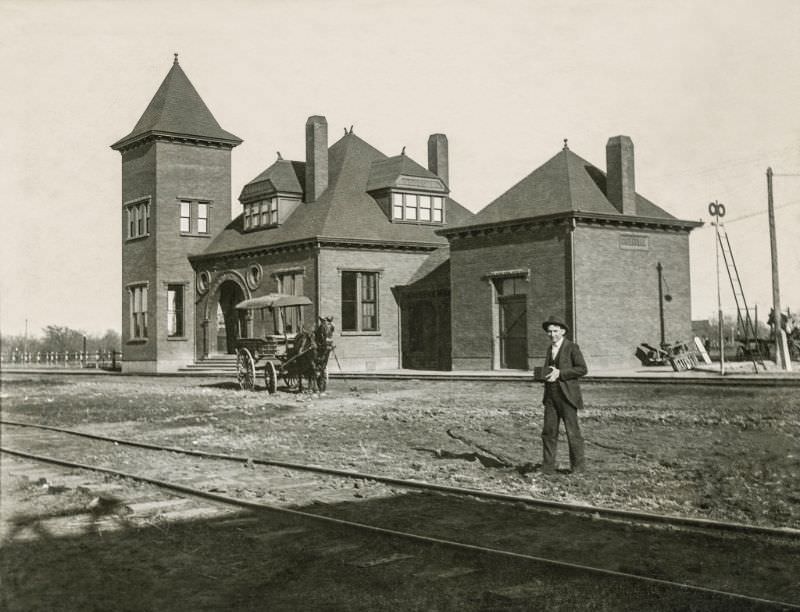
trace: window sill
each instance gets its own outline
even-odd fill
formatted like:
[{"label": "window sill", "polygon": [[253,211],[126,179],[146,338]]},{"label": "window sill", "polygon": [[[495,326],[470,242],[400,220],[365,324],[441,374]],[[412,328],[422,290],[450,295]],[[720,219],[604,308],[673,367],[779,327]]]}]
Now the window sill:
[{"label": "window sill", "polygon": [[187,341],[189,337],[183,336],[167,336],[167,341]]},{"label": "window sill", "polygon": [[211,238],[211,235],[207,233],[203,234],[185,232],[181,232],[178,234],[182,237],[186,237],[207,238]]},{"label": "window sill", "polygon": [[146,344],[147,342],[147,338],[134,338],[136,339],[131,339],[126,342],[126,345],[135,345]]},{"label": "window sill", "polygon": [[145,234],[137,236],[126,238],[125,242],[128,243],[139,241],[144,239],[149,238],[150,234]]},{"label": "window sill", "polygon": [[378,330],[379,331],[341,331],[340,334],[342,336],[378,336],[382,335],[382,332]]},{"label": "window sill", "polygon": [[425,225],[438,226],[442,226],[446,224],[442,221],[431,221],[417,220],[401,219],[393,218],[392,221],[393,223],[404,224]]}]

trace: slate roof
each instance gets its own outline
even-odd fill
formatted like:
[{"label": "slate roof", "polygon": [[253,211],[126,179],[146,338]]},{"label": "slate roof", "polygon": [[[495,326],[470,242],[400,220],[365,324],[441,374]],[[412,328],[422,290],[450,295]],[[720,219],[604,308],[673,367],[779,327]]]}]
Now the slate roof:
[{"label": "slate roof", "polygon": [[438,191],[447,191],[440,177],[419,164],[404,154],[373,162],[366,189],[371,192],[385,188],[396,187],[401,176],[408,176],[432,179],[439,183]]},{"label": "slate roof", "polygon": [[217,141],[235,146],[243,142],[238,137],[222,129],[178,63],[177,58],[138,122],[130,133],[112,145],[111,149],[119,149],[149,135],[158,135],[192,137]]},{"label": "slate roof", "polygon": [[[244,232],[241,214],[215,237],[200,257],[272,247],[315,239],[380,244],[414,244],[435,246],[447,243],[446,239],[433,233],[444,226],[392,222],[383,211],[375,199],[367,193],[367,185],[373,164],[390,159],[353,133],[347,133],[329,148],[329,185],[315,202],[300,202],[288,219],[278,227]],[[445,218],[448,224],[466,222],[473,214],[449,197],[445,197]],[[276,171],[274,164],[261,175],[273,176]]]},{"label": "slate roof", "polygon": [[[445,247],[443,246],[432,252],[423,262],[407,282],[405,286],[409,287],[427,278],[443,266],[448,266],[449,272],[450,254],[449,246]],[[448,284],[447,289],[450,289]]]},{"label": "slate roof", "polygon": [[[497,198],[464,224],[448,227],[447,232],[458,228],[499,223],[565,213],[585,213],[633,218],[629,215],[622,215],[606,197],[606,173],[571,151],[565,148],[545,163]],[[637,193],[635,218],[645,218],[679,222],[675,217]]]},{"label": "slate roof", "polygon": [[302,194],[304,190],[305,176],[305,162],[301,162],[279,159],[243,187],[239,200],[257,198],[264,195],[273,194],[278,192],[285,193]]}]

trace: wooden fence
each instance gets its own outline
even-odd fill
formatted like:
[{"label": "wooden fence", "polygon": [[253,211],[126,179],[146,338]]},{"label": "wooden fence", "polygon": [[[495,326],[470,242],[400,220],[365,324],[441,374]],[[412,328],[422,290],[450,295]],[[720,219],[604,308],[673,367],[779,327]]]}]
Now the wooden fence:
[{"label": "wooden fence", "polygon": [[0,364],[3,368],[26,367],[48,367],[77,368],[120,369],[123,356],[121,352],[116,350],[106,351],[88,351],[84,352],[78,351],[56,352],[25,352],[17,350],[13,350],[5,353],[0,353]]}]

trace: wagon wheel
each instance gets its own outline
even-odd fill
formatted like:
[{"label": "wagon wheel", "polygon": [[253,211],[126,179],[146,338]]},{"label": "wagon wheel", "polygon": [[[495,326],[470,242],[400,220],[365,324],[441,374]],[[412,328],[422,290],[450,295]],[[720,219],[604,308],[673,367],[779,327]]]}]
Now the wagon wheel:
[{"label": "wagon wheel", "polygon": [[267,391],[271,394],[275,393],[277,389],[277,381],[278,377],[276,369],[273,363],[269,361],[267,361],[264,368],[264,375],[266,387]]},{"label": "wagon wheel", "polygon": [[255,362],[250,351],[246,348],[240,348],[237,357],[237,377],[241,390],[253,391],[255,384]]}]

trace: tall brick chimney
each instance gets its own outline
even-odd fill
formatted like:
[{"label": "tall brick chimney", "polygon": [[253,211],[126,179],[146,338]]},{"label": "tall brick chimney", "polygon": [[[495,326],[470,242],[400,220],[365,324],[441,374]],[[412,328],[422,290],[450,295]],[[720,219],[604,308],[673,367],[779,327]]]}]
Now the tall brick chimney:
[{"label": "tall brick chimney", "polygon": [[607,177],[606,182],[606,195],[608,199],[621,214],[632,215],[637,214],[635,192],[634,147],[631,139],[627,136],[620,135],[609,139],[606,146]]},{"label": "tall brick chimney", "polygon": [[442,134],[431,134],[428,140],[428,169],[442,179],[445,184],[449,189],[449,172],[448,149],[448,141],[446,135]]},{"label": "tall brick chimney", "polygon": [[328,163],[328,145],[327,122],[324,116],[310,116],[307,121],[305,134],[306,140],[305,196],[305,202],[311,202],[316,201],[328,185],[329,176]]}]

